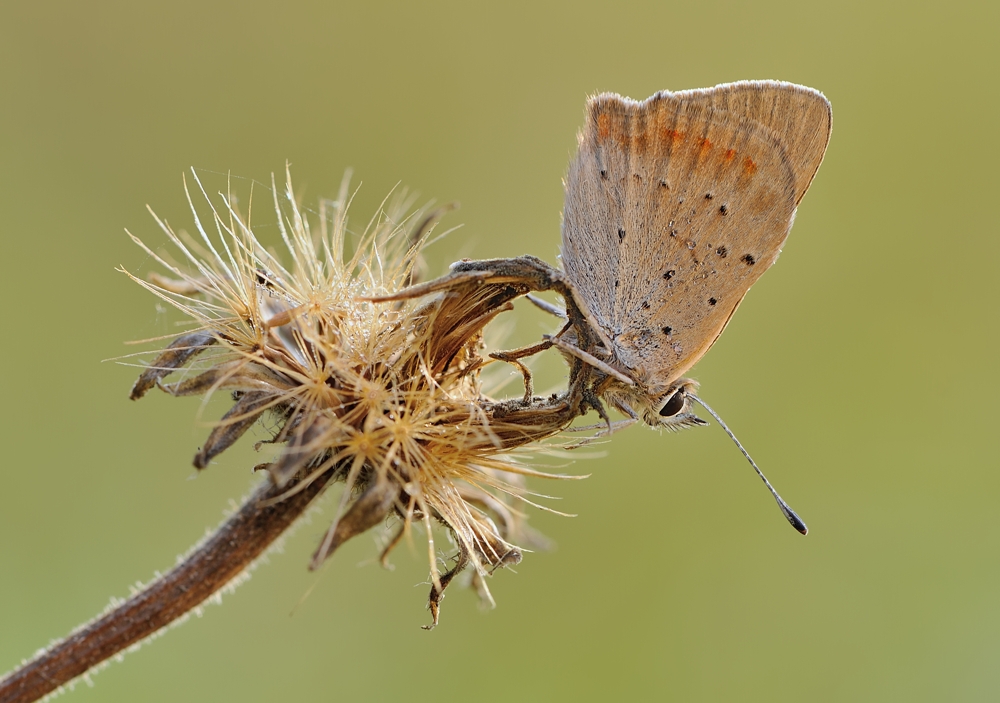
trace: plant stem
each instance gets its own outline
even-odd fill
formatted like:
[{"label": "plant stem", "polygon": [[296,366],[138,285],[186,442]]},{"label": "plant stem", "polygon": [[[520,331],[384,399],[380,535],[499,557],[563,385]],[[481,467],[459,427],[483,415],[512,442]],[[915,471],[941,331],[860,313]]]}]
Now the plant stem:
[{"label": "plant stem", "polygon": [[27,703],[37,700],[85,673],[101,663],[162,629],[186,614],[238,577],[290,527],[322,492],[335,472],[331,471],[312,481],[303,491],[272,504],[266,502],[287,491],[290,486],[278,489],[267,479],[245,500],[238,510],[169,572],[155,580],[115,608],[83,626],[0,679],[0,703]]}]

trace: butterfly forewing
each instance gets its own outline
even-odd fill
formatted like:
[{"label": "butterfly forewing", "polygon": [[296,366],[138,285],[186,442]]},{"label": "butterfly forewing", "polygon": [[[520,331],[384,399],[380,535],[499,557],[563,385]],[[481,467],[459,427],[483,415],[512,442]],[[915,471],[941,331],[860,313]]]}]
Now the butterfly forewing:
[{"label": "butterfly forewing", "polygon": [[[827,102],[817,92],[777,83],[741,83],[709,90],[658,94],[641,103],[605,93],[590,100],[577,154],[567,175],[563,230],[563,265],[595,320],[612,344],[613,360],[652,393],[661,392],[700,358],[719,335],[747,290],[776,258],[788,232],[796,206],[822,158],[829,132],[829,114],[808,101]],[[782,113],[789,110],[806,115],[806,127]]]},{"label": "butterfly forewing", "polygon": [[815,89],[784,82],[770,81],[742,81],[713,88],[679,92],[674,95],[686,101],[708,104],[742,118],[758,122],[772,130],[785,149],[785,153],[795,177],[796,205],[801,201],[823,159],[830,137],[832,122],[832,113],[829,101]]}]

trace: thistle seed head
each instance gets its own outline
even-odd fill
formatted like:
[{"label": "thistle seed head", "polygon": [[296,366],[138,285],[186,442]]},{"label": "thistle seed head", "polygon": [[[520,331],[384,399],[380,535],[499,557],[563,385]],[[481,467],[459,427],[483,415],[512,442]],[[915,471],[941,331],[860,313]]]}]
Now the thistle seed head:
[{"label": "thistle seed head", "polygon": [[[351,247],[346,208],[350,198],[346,178],[336,201],[320,205],[317,223],[296,203],[288,174],[282,191],[272,182],[273,203],[285,251],[282,257],[263,247],[230,195],[210,198],[196,173],[186,189],[196,228],[193,236],[177,232],[161,219],[156,220],[179,254],[180,264],[132,239],[170,274],[132,279],[185,314],[192,323],[188,330],[170,341],[136,381],[130,396],[137,400],[155,386],[174,396],[230,393],[234,401],[193,459],[201,470],[267,413],[274,419],[273,443],[284,445],[273,461],[263,466],[276,486],[299,492],[313,479],[328,475],[346,483],[334,521],[312,558],[315,569],[345,541],[395,515],[402,519],[400,529],[382,559],[416,521],[426,524],[432,583],[430,605],[435,625],[443,589],[466,565],[474,568],[478,587],[489,597],[481,577],[520,560],[521,513],[515,501],[528,501],[523,476],[540,474],[522,463],[517,451],[565,429],[579,410],[563,396],[496,402],[483,393],[479,371],[490,360],[481,356],[483,328],[527,289],[508,283],[484,283],[472,276],[443,292],[413,300],[374,302],[368,299],[391,296],[413,282],[417,261],[435,219],[432,213],[409,212],[410,202],[402,195],[388,200]],[[439,573],[431,528],[436,521],[451,530],[458,546],[454,569]],[[200,217],[192,192],[209,206],[212,220]],[[185,378],[168,384],[164,379],[184,367]]]}]

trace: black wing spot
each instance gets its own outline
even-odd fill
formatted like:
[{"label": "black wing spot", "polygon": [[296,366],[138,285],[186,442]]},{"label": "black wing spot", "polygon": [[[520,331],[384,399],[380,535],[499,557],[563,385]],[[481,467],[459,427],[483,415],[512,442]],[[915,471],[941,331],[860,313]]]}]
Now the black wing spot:
[{"label": "black wing spot", "polygon": [[750,253],[741,258],[747,265],[751,266],[756,263],[756,259]]},{"label": "black wing spot", "polygon": [[713,194],[709,192],[710,193],[706,193],[705,198],[707,200],[712,200],[714,196],[713,195]]},{"label": "black wing spot", "polygon": [[671,269],[664,272],[663,277],[664,280],[669,280],[675,276],[676,272],[676,271],[672,269]]},{"label": "black wing spot", "polygon": [[616,279],[614,283],[614,287],[617,289],[619,287],[620,283],[620,281]]},{"label": "black wing spot", "polygon": [[641,305],[642,309],[646,310],[650,309],[650,305],[648,301],[643,301]]},{"label": "black wing spot", "polygon": [[659,178],[659,186],[662,188],[669,188],[668,184],[666,180],[661,178],[660,180]]},{"label": "black wing spot", "polygon": [[621,242],[624,240],[626,233],[624,228],[618,228],[617,232],[618,234],[619,241]]},{"label": "black wing spot", "polygon": [[669,336],[672,334],[672,327],[668,326],[662,327],[662,331],[664,335]]},{"label": "black wing spot", "polygon": [[716,253],[722,258],[726,258],[728,254],[728,249],[723,244],[716,249]]},{"label": "black wing spot", "polygon": [[708,302],[710,306],[715,306],[718,302],[716,298],[712,297],[710,298],[709,298]]},{"label": "black wing spot", "polygon": [[719,211],[721,215],[725,216],[728,212],[728,205],[724,204],[720,206]]},{"label": "black wing spot", "polygon": [[601,169],[600,172],[600,176],[603,180],[607,180],[608,178],[608,171],[605,169]]}]

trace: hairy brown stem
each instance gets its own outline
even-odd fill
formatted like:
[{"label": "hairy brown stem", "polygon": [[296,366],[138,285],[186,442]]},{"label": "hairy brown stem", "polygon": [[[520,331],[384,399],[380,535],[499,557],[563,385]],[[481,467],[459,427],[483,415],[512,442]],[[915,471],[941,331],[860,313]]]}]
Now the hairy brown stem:
[{"label": "hairy brown stem", "polygon": [[331,470],[294,495],[270,504],[271,500],[288,491],[288,486],[278,489],[268,480],[255,490],[232,516],[169,572],[151,583],[117,607],[82,627],[10,673],[0,680],[0,703],[28,703],[39,699],[132,645],[150,636],[189,612],[236,578],[300,517],[328,483],[335,471]]}]

